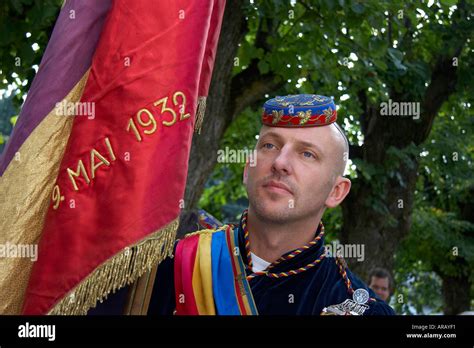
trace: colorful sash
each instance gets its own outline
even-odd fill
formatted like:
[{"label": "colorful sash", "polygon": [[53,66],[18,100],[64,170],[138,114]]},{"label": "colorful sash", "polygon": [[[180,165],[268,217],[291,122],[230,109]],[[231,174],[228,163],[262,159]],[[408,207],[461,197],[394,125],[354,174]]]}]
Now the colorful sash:
[{"label": "colorful sash", "polygon": [[248,282],[246,278],[245,269],[238,245],[238,232],[233,230],[230,226],[225,226],[218,230],[205,230],[194,234],[190,234],[178,243],[175,254],[175,264],[174,268],[175,276],[176,315],[254,315],[258,314]]}]

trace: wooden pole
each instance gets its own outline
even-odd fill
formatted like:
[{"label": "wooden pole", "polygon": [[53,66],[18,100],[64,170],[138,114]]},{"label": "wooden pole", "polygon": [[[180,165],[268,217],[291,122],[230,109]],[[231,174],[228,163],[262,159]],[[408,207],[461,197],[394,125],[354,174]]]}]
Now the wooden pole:
[{"label": "wooden pole", "polygon": [[148,310],[150,302],[157,271],[158,265],[156,265],[148,272],[144,274],[136,281],[132,285],[128,293],[127,300],[124,310],[124,315],[147,315]]}]

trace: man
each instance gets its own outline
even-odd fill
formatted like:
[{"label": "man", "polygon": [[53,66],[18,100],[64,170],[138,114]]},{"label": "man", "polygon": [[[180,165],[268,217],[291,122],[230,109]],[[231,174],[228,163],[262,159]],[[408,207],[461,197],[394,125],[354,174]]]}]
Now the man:
[{"label": "man", "polygon": [[376,268],[370,272],[369,277],[369,286],[382,301],[388,302],[389,299],[393,291],[393,280],[390,274],[386,269],[380,268]]},{"label": "man", "polygon": [[394,314],[393,310],[376,296],[369,288],[346,268],[344,260],[329,255],[324,246],[324,227],[321,221],[325,209],[337,207],[350,191],[351,181],[343,176],[348,154],[348,142],[339,126],[335,123],[337,116],[336,107],[330,98],[317,95],[294,95],[271,99],[265,103],[262,119],[263,123],[256,148],[256,166],[246,165],[243,180],[249,197],[249,207],[242,215],[239,225],[199,231],[188,235],[176,244],[173,257],[163,261],[158,269],[148,314],[188,315],[205,314],[246,315],[250,314],[331,315],[381,315]]}]

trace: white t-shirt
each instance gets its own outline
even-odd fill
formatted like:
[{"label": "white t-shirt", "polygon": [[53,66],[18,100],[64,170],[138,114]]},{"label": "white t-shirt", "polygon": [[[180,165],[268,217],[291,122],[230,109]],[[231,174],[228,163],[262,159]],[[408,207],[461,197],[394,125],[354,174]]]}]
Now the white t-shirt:
[{"label": "white t-shirt", "polygon": [[264,260],[259,257],[253,253],[251,252],[252,267],[252,271],[255,272],[257,272],[265,270],[271,263]]}]

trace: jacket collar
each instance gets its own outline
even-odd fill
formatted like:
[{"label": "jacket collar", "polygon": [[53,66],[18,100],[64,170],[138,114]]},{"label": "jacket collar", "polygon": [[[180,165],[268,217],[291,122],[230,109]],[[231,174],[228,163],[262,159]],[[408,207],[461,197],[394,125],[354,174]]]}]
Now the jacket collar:
[{"label": "jacket collar", "polygon": [[[313,261],[320,256],[325,251],[324,242],[324,235],[317,243],[304,250],[299,254],[290,259],[284,260],[274,267],[272,269],[273,272],[284,272],[302,267]],[[242,226],[242,218],[239,223],[235,228],[238,228],[238,232],[239,248],[243,261],[249,273],[251,273],[248,267],[248,262],[245,244],[244,232]],[[321,227],[319,225],[314,236],[316,237],[320,232]],[[292,253],[295,250],[292,250],[281,256],[286,256]]]}]

